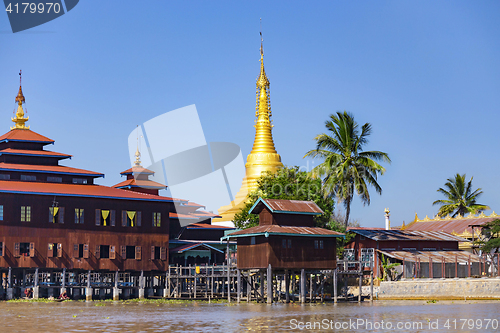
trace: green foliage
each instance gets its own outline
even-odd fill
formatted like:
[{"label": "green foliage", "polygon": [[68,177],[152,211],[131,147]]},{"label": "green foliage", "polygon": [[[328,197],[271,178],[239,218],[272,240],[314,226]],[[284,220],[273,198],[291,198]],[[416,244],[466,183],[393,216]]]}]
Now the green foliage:
[{"label": "green foliage", "polygon": [[234,222],[237,227],[242,229],[252,227],[258,225],[258,215],[248,213],[251,208],[259,197],[266,199],[275,199],[302,200],[313,201],[323,210],[324,214],[314,217],[316,226],[323,227],[328,227],[334,207],[334,203],[333,199],[322,195],[320,179],[309,178],[307,172],[299,170],[299,167],[283,167],[274,173],[266,172],[257,180],[257,189],[253,192],[249,194],[248,199],[243,209],[235,215]]},{"label": "green foliage", "polygon": [[345,111],[330,115],[330,119],[324,122],[329,134],[320,134],[315,137],[316,149],[308,151],[304,157],[320,158],[324,161],[310,172],[312,176],[323,180],[323,193],[326,198],[336,196],[344,205],[346,212],[345,227],[348,223],[351,202],[355,193],[359,196],[364,204],[370,204],[370,196],[368,190],[368,186],[374,187],[377,193],[381,194],[382,190],[377,181],[377,175],[385,173],[385,169],[377,161],[391,162],[388,154],[380,151],[363,151],[364,146],[368,143],[368,138],[372,130],[371,124],[365,122],[360,131],[358,123],[354,120],[353,115]]},{"label": "green foliage", "polygon": [[449,178],[445,184],[445,189],[440,187],[437,191],[443,194],[447,199],[433,201],[433,205],[441,205],[438,214],[441,218],[451,213],[453,218],[459,214],[463,216],[467,213],[471,213],[475,214],[490,209],[488,206],[476,203],[477,198],[483,193],[481,189],[472,190],[472,176],[469,182],[466,182],[466,174],[461,175],[457,173],[454,178]]},{"label": "green foliage", "polygon": [[383,269],[383,275],[382,280],[385,281],[389,280],[389,278],[392,280],[393,275],[395,271],[394,268],[397,266],[402,265],[399,263],[390,263],[388,259],[382,254],[381,257],[381,261]]},{"label": "green foliage", "polygon": [[500,237],[499,239],[500,231],[500,218],[495,220],[487,223],[483,225],[481,232],[483,237],[483,239],[477,241],[474,243],[480,245],[483,253],[496,253],[500,252]]}]

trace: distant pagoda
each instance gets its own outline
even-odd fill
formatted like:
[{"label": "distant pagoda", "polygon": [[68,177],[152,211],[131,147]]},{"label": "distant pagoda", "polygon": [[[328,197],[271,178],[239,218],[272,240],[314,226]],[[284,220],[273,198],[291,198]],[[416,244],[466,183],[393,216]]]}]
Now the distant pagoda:
[{"label": "distant pagoda", "polygon": [[244,206],[249,193],[257,189],[257,180],[264,171],[274,172],[283,166],[280,155],[276,151],[272,135],[272,129],[270,97],[270,83],[265,72],[263,56],[264,56],[262,41],[261,39],[260,55],[261,53],[260,64],[260,73],[257,79],[256,86],[256,125],[255,123],[256,132],[253,147],[251,153],[247,156],[246,171],[246,175],[243,180],[242,185],[234,200],[229,205],[220,207],[218,211],[222,218],[216,218],[212,222],[222,222],[233,221],[235,214],[239,212]]}]

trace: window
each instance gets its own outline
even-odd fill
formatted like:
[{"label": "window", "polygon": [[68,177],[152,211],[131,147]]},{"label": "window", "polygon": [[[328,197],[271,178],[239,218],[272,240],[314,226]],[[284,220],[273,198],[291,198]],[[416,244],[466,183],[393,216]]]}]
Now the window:
[{"label": "window", "polygon": [[362,248],[361,251],[361,261],[365,261],[366,262],[362,265],[365,267],[370,267],[370,266],[374,259],[374,249],[372,248]]},{"label": "window", "polygon": [[314,240],[314,248],[317,249],[319,248],[319,241],[318,240]]},{"label": "window", "polygon": [[30,222],[31,220],[31,206],[21,206],[21,222]]},{"label": "window", "polygon": [[63,224],[64,222],[64,207],[49,207],[49,223],[59,223]]},{"label": "window", "polygon": [[47,179],[48,182],[54,182],[61,183],[62,181],[62,177],[60,177],[48,176]]},{"label": "window", "polygon": [[16,257],[25,256],[34,257],[35,255],[35,248],[34,243],[15,243],[14,246],[14,256]]},{"label": "window", "polygon": [[96,209],[95,220],[95,225],[100,226],[100,225],[105,226],[115,226],[115,215],[116,215],[114,210],[104,210]]},{"label": "window", "polygon": [[121,250],[122,258],[125,259],[135,259],[136,257],[136,247],[134,246],[121,246]]},{"label": "window", "polygon": [[109,245],[96,245],[95,257],[98,259],[110,259],[110,250],[111,246]]},{"label": "window", "polygon": [[151,246],[151,260],[166,260],[166,247]]},{"label": "window", "polygon": [[[343,256],[345,261],[352,261],[356,260],[355,255],[355,249],[344,249],[344,251]],[[355,263],[348,263],[348,267],[351,268],[356,266]]]},{"label": "window", "polygon": [[288,239],[288,248],[291,248],[292,246],[292,240],[290,239]]},{"label": "window", "polygon": [[89,244],[74,244],[73,251],[73,257],[76,258],[83,258],[88,259],[89,257]]},{"label": "window", "polygon": [[161,227],[161,213],[159,212],[153,212],[153,227]]},{"label": "window", "polygon": [[48,258],[55,257],[61,258],[63,256],[62,245],[61,243],[49,243],[48,246],[48,251],[47,256]]},{"label": "window", "polygon": [[255,245],[255,236],[252,236],[250,241],[251,245]]},{"label": "window", "polygon": [[0,221],[3,221],[3,205],[0,205]]},{"label": "window", "polygon": [[0,174],[0,180],[10,180],[10,174]]},{"label": "window", "polygon": [[137,226],[140,227],[141,225],[141,217],[142,215],[140,211],[122,211],[122,226],[127,227],[133,227]]},{"label": "window", "polygon": [[73,184],[87,184],[87,179],[81,178],[73,178],[72,180]]},{"label": "window", "polygon": [[75,208],[75,223],[78,224],[83,224],[84,222],[84,209],[79,208]]},{"label": "window", "polygon": [[32,175],[21,175],[20,177],[21,181],[36,181],[36,176]]},{"label": "window", "polygon": [[282,241],[282,246],[283,248],[287,248],[287,241],[288,240],[284,239]]}]

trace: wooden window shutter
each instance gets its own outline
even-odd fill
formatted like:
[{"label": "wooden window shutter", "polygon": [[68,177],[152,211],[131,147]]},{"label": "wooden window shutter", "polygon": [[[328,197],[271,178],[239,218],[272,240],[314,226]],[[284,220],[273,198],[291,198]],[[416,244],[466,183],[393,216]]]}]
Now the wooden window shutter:
[{"label": "wooden window shutter", "polygon": [[156,227],[156,212],[151,213],[153,214],[152,222],[152,226],[155,227]]},{"label": "wooden window shutter", "polygon": [[75,208],[75,220],[74,218],[75,223],[77,223],[78,225],[79,221],[79,209],[77,208]]},{"label": "wooden window shutter", "polygon": [[101,214],[101,213],[100,209],[96,209],[95,212],[95,224],[96,226],[100,226]]},{"label": "wooden window shutter", "polygon": [[48,258],[52,258],[53,256],[53,243],[49,243],[48,245],[48,249],[47,256]]},{"label": "wooden window shutter", "polygon": [[29,256],[31,257],[35,257],[35,244],[36,243],[32,242],[30,244],[29,252]]},{"label": "wooden window shutter", "polygon": [[122,227],[126,227],[127,225],[127,213],[124,209],[122,212]]},{"label": "wooden window shutter", "polygon": [[59,221],[58,222],[62,224],[64,223],[64,207],[60,207],[59,209],[58,216]]},{"label": "wooden window shutter", "polygon": [[161,214],[159,211],[157,214],[156,223],[156,227],[161,227]]},{"label": "wooden window shutter", "polygon": [[63,250],[62,245],[63,245],[62,243],[58,243],[57,246],[57,256],[58,258],[62,258],[63,256]]},{"label": "wooden window shutter", "polygon": [[116,216],[116,212],[115,210],[111,210],[110,213],[110,225],[114,227],[115,225]]},{"label": "wooden window shutter", "polygon": [[121,254],[122,259],[126,259],[126,246],[120,246]]},{"label": "wooden window shutter", "polygon": [[74,244],[73,251],[73,258],[79,258],[79,244]]},{"label": "wooden window shutter", "polygon": [[135,249],[135,259],[137,260],[141,260],[142,258],[142,253],[141,246],[136,246]]},{"label": "wooden window shutter", "polygon": [[100,259],[100,245],[96,245],[95,250],[95,257],[98,259]]},{"label": "wooden window shutter", "polygon": [[141,223],[142,212],[138,211],[137,212],[137,226],[140,227],[141,227],[141,225],[142,221]]},{"label": "wooden window shutter", "polygon": [[83,258],[88,259],[89,257],[89,244],[84,244],[83,249]]},{"label": "wooden window shutter", "polygon": [[49,207],[49,223],[53,223],[54,222],[53,207]]},{"label": "wooden window shutter", "polygon": [[116,255],[115,246],[111,245],[110,247],[109,254],[109,259],[116,259]]},{"label": "wooden window shutter", "polygon": [[155,260],[156,259],[155,256],[155,246],[151,246],[151,260]]},{"label": "wooden window shutter", "polygon": [[84,209],[80,209],[80,224],[83,224],[84,222]]},{"label": "wooden window shutter", "polygon": [[167,259],[166,247],[161,247],[160,250],[160,260],[164,260],[163,261]]},{"label": "wooden window shutter", "polygon": [[4,257],[5,255],[5,242],[0,242],[0,249],[1,247],[0,257]]},{"label": "wooden window shutter", "polygon": [[14,246],[14,256],[16,257],[20,257],[20,243],[15,243]]}]

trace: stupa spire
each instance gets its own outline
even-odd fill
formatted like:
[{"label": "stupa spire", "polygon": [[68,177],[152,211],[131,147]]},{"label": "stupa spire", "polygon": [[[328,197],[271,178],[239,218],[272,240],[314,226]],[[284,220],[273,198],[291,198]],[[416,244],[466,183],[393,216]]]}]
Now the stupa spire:
[{"label": "stupa spire", "polygon": [[15,114],[16,117],[10,119],[16,124],[10,128],[11,130],[18,129],[29,129],[29,127],[24,124],[29,120],[29,117],[24,117],[24,111],[22,105],[24,102],[25,104],[25,98],[22,91],[21,78],[22,80],[22,72],[21,70],[19,74],[20,76],[20,85],[18,93],[15,100],[18,104],[18,106],[17,110]]},{"label": "stupa spire", "polygon": [[139,134],[138,130],[139,126],[137,124],[137,147],[135,155],[135,161],[134,166],[137,167],[143,167],[141,166],[140,155],[141,155],[139,149]]}]

